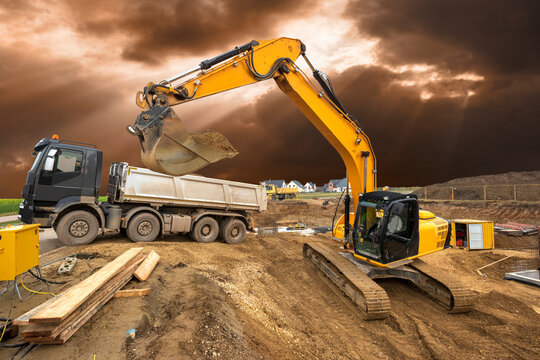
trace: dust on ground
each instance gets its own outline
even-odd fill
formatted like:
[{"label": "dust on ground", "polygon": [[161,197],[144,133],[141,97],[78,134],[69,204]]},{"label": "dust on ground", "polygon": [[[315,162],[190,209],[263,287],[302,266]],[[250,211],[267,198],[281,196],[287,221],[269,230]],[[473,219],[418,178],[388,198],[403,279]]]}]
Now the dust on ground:
[{"label": "dust on ground", "polygon": [[[473,270],[509,255],[520,257],[520,250],[500,250],[473,252],[456,249],[446,250],[423,257],[425,261],[455,275],[468,285],[478,296],[475,310],[466,314],[450,314],[407,283],[395,280],[380,281],[381,286],[388,292],[392,306],[391,315],[385,320],[365,321],[360,313],[334,287],[329,287],[315,267],[301,255],[303,243],[310,239],[330,241],[329,234],[307,237],[292,233],[280,233],[269,235],[248,235],[243,243],[234,245],[220,243],[200,244],[189,241],[187,237],[170,236],[149,244],[134,244],[122,237],[102,239],[88,246],[58,249],[42,259],[42,263],[75,252],[96,252],[98,256],[89,260],[80,260],[73,275],[65,278],[73,285],[132,246],[144,246],[145,251],[156,250],[162,259],[147,283],[131,282],[128,287],[152,287],[152,293],[146,297],[112,299],[64,345],[43,345],[33,350],[25,359],[53,360],[70,359],[109,359],[299,359],[366,359],[370,358],[405,359],[536,358],[540,349],[540,305],[538,288],[515,282],[502,280],[502,268],[495,265],[484,270],[487,276],[480,276]],[[332,205],[323,208],[321,200],[269,202],[269,211],[256,216],[257,221],[270,223],[278,221],[302,221],[322,226],[330,224],[334,209]],[[46,295],[37,295],[22,303],[16,302],[15,315],[19,315],[47,299]],[[517,214],[515,220],[535,220],[538,213],[525,207],[522,219]],[[44,275],[51,279],[59,279],[54,265],[44,268]],[[9,305],[9,298],[5,295],[0,298],[0,308],[5,312]],[[124,333],[132,327],[138,330],[133,341]],[[0,349],[0,359],[8,358],[13,351]],[[464,216],[461,210],[438,208],[449,214],[458,213]],[[62,286],[54,285],[52,291],[62,291]]]}]

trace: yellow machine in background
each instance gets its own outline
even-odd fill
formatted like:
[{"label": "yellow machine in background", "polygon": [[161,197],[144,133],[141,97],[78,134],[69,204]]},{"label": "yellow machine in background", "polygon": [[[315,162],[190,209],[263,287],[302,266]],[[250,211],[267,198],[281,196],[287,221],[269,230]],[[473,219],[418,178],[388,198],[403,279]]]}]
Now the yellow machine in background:
[{"label": "yellow machine in background", "polygon": [[39,265],[39,224],[31,224],[29,225],[20,225],[7,227],[0,230],[0,281],[12,281],[19,275]]},{"label": "yellow machine in background", "polygon": [[[202,61],[199,66],[157,83],[151,82],[137,94],[136,103],[142,110],[133,126],[128,126],[128,131],[137,137],[141,146],[141,160],[150,169],[175,175],[181,175],[236,154],[228,141],[222,141],[222,134],[189,134],[171,107],[229,90],[271,79],[275,81],[277,85],[302,112],[340,155],[346,168],[352,196],[347,192],[344,198],[345,211],[333,234],[343,245],[341,255],[326,242],[309,242],[304,245],[304,254],[318,267],[366,313],[368,318],[381,318],[389,315],[390,303],[385,291],[372,279],[393,277],[410,280],[451,312],[470,311],[473,306],[472,292],[447,275],[429,266],[417,258],[450,246],[449,223],[427,212],[420,211],[416,195],[377,190],[377,166],[375,154],[369,138],[359,123],[345,108],[338,98],[327,75],[315,68],[306,56],[306,47],[299,39],[279,38],[266,41],[253,41],[210,59]],[[296,62],[301,56],[312,71],[314,83]],[[339,235],[339,223],[342,230]]]},{"label": "yellow machine in background", "polygon": [[269,184],[265,186],[266,190],[267,197],[268,199],[277,200],[293,199],[296,198],[296,194],[298,193],[298,189],[296,188],[279,188],[277,187],[273,184]]}]

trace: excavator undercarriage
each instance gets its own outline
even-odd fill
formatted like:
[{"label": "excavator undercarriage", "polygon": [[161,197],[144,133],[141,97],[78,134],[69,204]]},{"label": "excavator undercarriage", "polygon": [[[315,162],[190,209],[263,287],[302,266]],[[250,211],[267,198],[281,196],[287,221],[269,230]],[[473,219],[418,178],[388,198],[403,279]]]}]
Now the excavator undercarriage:
[{"label": "excavator undercarriage", "polygon": [[352,253],[343,249],[340,253],[336,247],[332,247],[322,242],[310,242],[304,244],[304,256],[308,259],[318,268],[362,310],[367,320],[382,319],[388,316],[391,308],[388,296],[383,288],[374,281],[374,279],[395,278],[408,280],[451,313],[461,313],[471,311],[474,306],[474,296],[471,290],[467,288],[454,278],[442,273],[440,269],[434,267],[419,259],[405,260],[392,265],[392,267],[377,267],[355,258]]}]

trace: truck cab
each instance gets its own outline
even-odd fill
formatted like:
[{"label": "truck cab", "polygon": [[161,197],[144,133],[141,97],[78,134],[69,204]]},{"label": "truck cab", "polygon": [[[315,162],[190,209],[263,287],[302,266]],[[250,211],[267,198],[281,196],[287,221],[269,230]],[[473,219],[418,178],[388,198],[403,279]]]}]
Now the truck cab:
[{"label": "truck cab", "polygon": [[19,217],[24,223],[36,223],[43,227],[52,227],[63,210],[74,205],[96,211],[98,200],[98,193],[101,181],[102,157],[102,152],[93,145],[63,140],[62,142],[53,136],[53,138],[43,138],[33,148],[34,162],[28,173],[22,193],[23,201],[20,206]]}]

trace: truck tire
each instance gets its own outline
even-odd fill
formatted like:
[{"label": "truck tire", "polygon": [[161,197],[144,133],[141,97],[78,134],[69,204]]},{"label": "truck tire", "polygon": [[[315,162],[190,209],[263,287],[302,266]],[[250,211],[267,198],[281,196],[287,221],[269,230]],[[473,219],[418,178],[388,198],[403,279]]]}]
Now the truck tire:
[{"label": "truck tire", "polygon": [[205,216],[198,220],[195,224],[190,234],[192,239],[198,242],[203,243],[209,243],[215,241],[219,234],[219,226],[216,220],[209,216]]},{"label": "truck tire", "polygon": [[229,244],[236,244],[242,242],[244,238],[246,231],[246,227],[243,221],[232,217],[225,220],[221,223],[220,230],[220,238]]},{"label": "truck tire", "polygon": [[127,237],[134,242],[150,242],[156,239],[160,232],[160,223],[156,216],[148,212],[144,212],[137,214],[130,219],[126,231]]},{"label": "truck tire", "polygon": [[65,245],[69,246],[86,245],[93,241],[97,236],[99,229],[99,223],[97,218],[92,214],[83,210],[77,210],[68,213],[62,217],[54,227],[54,229],[60,241]]}]

